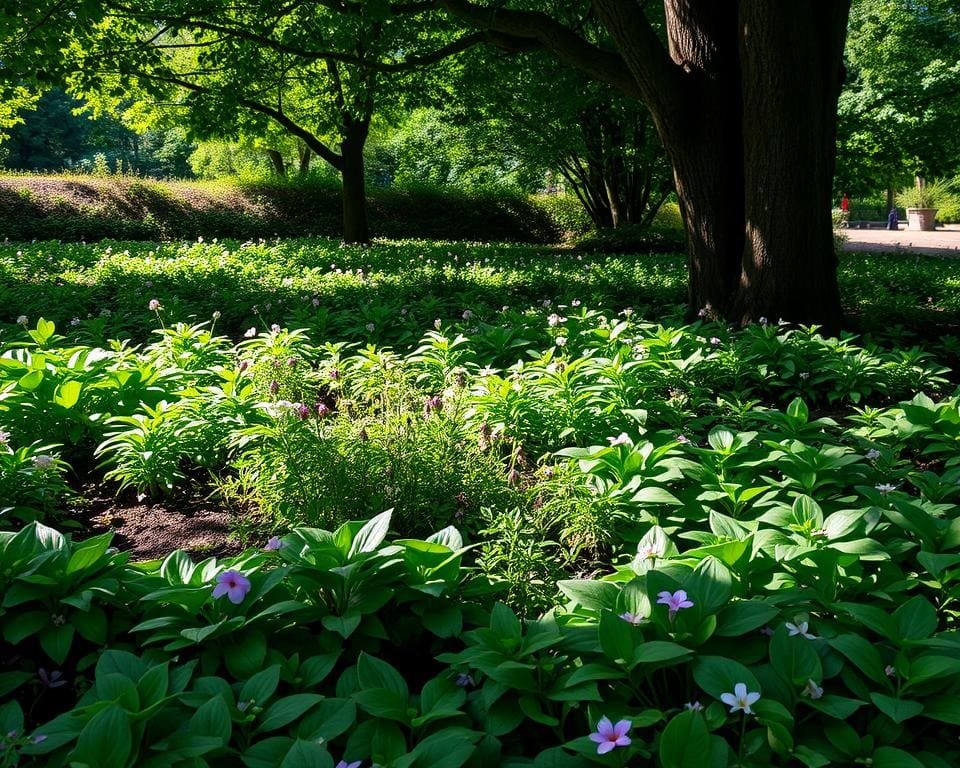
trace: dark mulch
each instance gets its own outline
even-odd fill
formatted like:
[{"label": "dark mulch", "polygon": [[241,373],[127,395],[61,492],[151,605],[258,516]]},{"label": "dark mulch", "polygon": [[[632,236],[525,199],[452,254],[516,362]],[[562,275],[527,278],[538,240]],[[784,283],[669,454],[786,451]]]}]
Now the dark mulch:
[{"label": "dark mulch", "polygon": [[230,513],[209,500],[199,495],[180,495],[162,500],[138,500],[125,494],[114,498],[101,486],[90,484],[82,489],[83,503],[67,511],[68,517],[77,520],[85,531],[92,535],[110,531],[114,532],[113,544],[123,551],[130,551],[134,560],[164,559],[172,550],[183,549],[196,557],[225,556],[239,553],[242,549],[240,543],[230,537]]}]

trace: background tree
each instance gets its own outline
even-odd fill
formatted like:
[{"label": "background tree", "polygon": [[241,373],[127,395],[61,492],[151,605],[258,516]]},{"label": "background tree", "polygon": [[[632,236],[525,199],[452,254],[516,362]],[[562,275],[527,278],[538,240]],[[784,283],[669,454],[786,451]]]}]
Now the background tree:
[{"label": "background tree", "polygon": [[912,175],[931,176],[952,175],[960,166],[960,133],[955,129],[960,119],[960,4],[947,0],[932,0],[923,3],[895,2],[888,0],[856,0],[852,7],[846,53],[850,76],[840,99],[838,184],[848,191],[865,193],[883,189],[888,190],[888,207],[892,206],[893,189],[907,183]]}]

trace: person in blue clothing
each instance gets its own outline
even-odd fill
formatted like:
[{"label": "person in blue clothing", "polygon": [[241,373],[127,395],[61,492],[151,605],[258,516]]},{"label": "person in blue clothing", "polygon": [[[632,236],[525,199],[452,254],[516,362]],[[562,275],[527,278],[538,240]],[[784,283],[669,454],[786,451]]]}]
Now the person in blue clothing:
[{"label": "person in blue clothing", "polygon": [[887,230],[898,230],[898,213],[896,208],[891,208],[887,220]]}]

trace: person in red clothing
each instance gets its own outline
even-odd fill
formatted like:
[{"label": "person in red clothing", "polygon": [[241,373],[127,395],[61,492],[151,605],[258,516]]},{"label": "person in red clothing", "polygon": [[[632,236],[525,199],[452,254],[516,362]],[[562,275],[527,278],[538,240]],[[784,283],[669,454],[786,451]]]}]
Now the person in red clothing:
[{"label": "person in red clothing", "polygon": [[847,226],[849,221],[850,202],[848,196],[844,193],[842,196],[840,207],[842,212],[841,221],[843,226]]}]

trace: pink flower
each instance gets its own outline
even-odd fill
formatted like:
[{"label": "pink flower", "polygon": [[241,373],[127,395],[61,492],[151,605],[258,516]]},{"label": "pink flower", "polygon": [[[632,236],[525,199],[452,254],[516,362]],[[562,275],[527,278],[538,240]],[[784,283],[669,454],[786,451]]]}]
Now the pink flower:
[{"label": "pink flower", "polygon": [[633,446],[633,442],[627,433],[621,433],[615,437],[608,437],[607,440],[612,447],[623,445]]},{"label": "pink flower", "polygon": [[294,405],[294,409],[298,419],[302,421],[307,419],[311,414],[311,408],[307,405],[302,403],[298,403]]},{"label": "pink flower", "polygon": [[630,624],[635,626],[640,625],[643,621],[643,617],[639,614],[634,614],[630,612],[625,612],[619,615],[620,619]]},{"label": "pink flower", "polygon": [[597,726],[597,731],[589,735],[590,740],[598,744],[597,753],[603,755],[618,747],[631,745],[631,740],[627,735],[632,726],[631,721],[621,720],[614,724],[606,717],[602,717]]},{"label": "pink flower", "polygon": [[229,570],[217,575],[216,579],[217,583],[213,591],[213,598],[216,599],[226,595],[233,604],[240,604],[251,588],[251,584],[249,580],[236,570]]},{"label": "pink flower", "polygon": [[659,592],[658,597],[657,604],[663,604],[668,606],[669,610],[668,618],[672,621],[678,611],[687,608],[693,607],[694,603],[688,599],[687,594],[684,590],[678,590],[672,594],[667,591]]},{"label": "pink flower", "polygon": [[149,311],[156,311],[160,309],[160,303],[158,299],[151,299],[148,304]]}]

